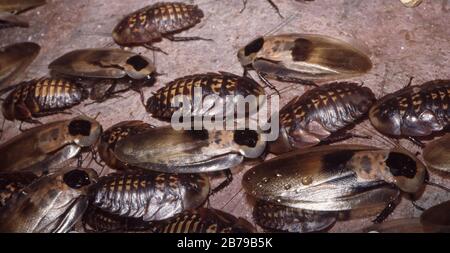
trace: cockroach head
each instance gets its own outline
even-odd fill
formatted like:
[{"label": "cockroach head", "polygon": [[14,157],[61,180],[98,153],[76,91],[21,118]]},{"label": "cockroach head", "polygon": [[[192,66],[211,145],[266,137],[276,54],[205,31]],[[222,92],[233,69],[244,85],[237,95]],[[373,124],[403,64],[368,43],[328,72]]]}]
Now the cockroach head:
[{"label": "cockroach head", "polygon": [[90,169],[80,169],[76,168],[78,169],[74,169],[67,172],[63,175],[63,179],[64,183],[68,185],[70,188],[75,189],[79,189],[83,187],[88,186],[96,182],[97,182],[98,176],[96,172],[94,170]]}]

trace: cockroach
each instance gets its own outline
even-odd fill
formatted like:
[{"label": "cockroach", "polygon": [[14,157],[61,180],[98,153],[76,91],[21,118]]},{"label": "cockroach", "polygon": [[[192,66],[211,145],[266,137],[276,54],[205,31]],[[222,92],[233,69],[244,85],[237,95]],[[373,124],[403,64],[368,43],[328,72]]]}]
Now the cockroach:
[{"label": "cockroach", "polygon": [[10,199],[11,199],[23,189],[37,179],[37,176],[33,173],[27,172],[25,173],[12,173],[0,174],[0,208],[5,207]]},{"label": "cockroach", "polygon": [[0,0],[0,11],[8,12],[16,14],[21,13],[26,11],[46,4],[46,0]]},{"label": "cockroach", "polygon": [[95,171],[91,169],[71,168],[65,168],[54,173],[47,175],[41,177],[23,189],[19,195],[10,200],[0,214],[0,232],[27,232],[31,233],[68,232],[81,217],[88,206],[87,188],[97,180],[97,175]]},{"label": "cockroach", "polygon": [[[216,107],[210,108],[195,108],[194,101],[196,96],[200,96],[202,105],[206,102],[204,98],[209,95],[216,95],[215,100],[208,103],[212,106],[220,104],[221,113],[225,116],[225,107],[227,103],[227,96],[232,96],[232,103],[236,104],[234,97],[240,95],[244,98],[250,95],[257,97],[265,95],[264,87],[262,87],[252,79],[225,72],[211,73],[191,75],[176,79],[170,82],[164,87],[155,92],[152,97],[147,100],[146,109],[153,117],[164,120],[170,121],[172,116],[181,107],[171,104],[174,97],[178,95],[185,95],[189,102],[187,105],[183,103],[183,108],[191,108],[191,113],[192,117],[201,116],[212,116],[219,112],[212,110]],[[200,94],[194,94],[196,88],[202,89]]]},{"label": "cockroach", "polygon": [[114,153],[118,159],[129,164],[140,168],[168,173],[201,173],[225,170],[233,167],[243,162],[244,157],[251,158],[257,158],[264,152],[266,145],[262,135],[256,131],[252,130],[238,130],[234,131],[222,130],[175,130],[171,127],[158,127],[147,131],[143,133],[127,137],[117,142]]},{"label": "cockroach", "polygon": [[37,172],[41,173],[43,168],[48,168],[75,157],[81,152],[82,148],[87,148],[95,145],[102,131],[101,126],[98,122],[85,116],[79,116],[69,120],[57,121],[32,128],[28,130],[0,145],[0,161],[2,161],[0,169],[0,173],[4,173],[28,171]]},{"label": "cockroach", "polygon": [[274,153],[280,153],[289,151],[295,149],[307,148],[318,144],[321,142],[328,142],[340,140],[353,136],[352,134],[343,131],[353,125],[367,114],[371,106],[375,101],[375,96],[369,88],[361,86],[355,83],[343,82],[325,84],[308,91],[301,96],[297,96],[281,109],[279,113],[280,121],[280,136],[277,141],[270,144],[270,151]]},{"label": "cockroach", "polygon": [[253,69],[264,83],[270,87],[273,87],[267,79],[276,79],[280,81],[291,82],[306,84],[315,84],[315,82],[342,79],[361,75],[367,72],[373,67],[370,58],[361,50],[349,43],[332,37],[314,34],[283,34],[257,38],[238,51],[238,58],[245,71]]},{"label": "cockroach", "polygon": [[256,229],[246,220],[242,218],[238,218],[228,213],[216,209],[204,208],[199,208],[192,210],[187,210],[166,220],[151,222],[152,227],[151,231],[155,233],[255,233]]},{"label": "cockroach", "polygon": [[25,28],[29,27],[29,23],[22,17],[12,14],[5,12],[0,12],[0,29],[10,28],[15,27],[21,27]]},{"label": "cockroach", "polygon": [[25,70],[37,56],[39,54],[40,48],[39,44],[28,42],[23,42],[9,45],[5,47],[0,48],[0,94],[12,88],[9,87],[17,76],[23,73]]},{"label": "cockroach", "polygon": [[158,2],[154,4],[143,8],[128,15],[121,21],[117,24],[112,33],[113,40],[119,45],[128,47],[137,46],[143,46],[149,49],[166,53],[159,48],[152,45],[153,42],[158,41],[164,38],[175,41],[210,40],[199,37],[175,37],[173,34],[181,32],[194,26],[199,23],[204,16],[203,12],[195,5],[191,5],[178,2]]},{"label": "cockroach", "polygon": [[18,120],[30,123],[41,123],[33,118],[45,116],[58,113],[79,104],[88,97],[87,91],[83,90],[81,85],[72,81],[63,79],[46,78],[42,78],[20,83],[6,98],[3,104],[3,114],[6,120]]},{"label": "cockroach", "polygon": [[430,168],[437,170],[446,172],[450,172],[450,134],[446,134],[438,139],[432,141],[428,143],[423,151],[423,157],[426,164]]},{"label": "cockroach", "polygon": [[419,86],[411,86],[410,84],[406,87],[383,97],[374,104],[370,110],[369,117],[372,124],[378,131],[386,135],[399,138],[405,136],[418,145],[424,146],[417,137],[425,137],[430,136],[435,132],[445,131],[449,124],[450,112],[449,106],[450,104],[450,80],[433,80],[425,83]]},{"label": "cockroach", "polygon": [[196,208],[202,205],[209,196],[210,186],[208,177],[201,174],[168,174],[151,172],[135,171],[120,173],[114,173],[100,178],[98,183],[92,186],[89,193],[92,205],[110,213],[125,217],[141,218],[146,221],[153,220],[160,220],[168,218],[187,209]]},{"label": "cockroach", "polygon": [[313,232],[318,232],[326,230],[332,226],[336,222],[338,214],[337,212],[307,210],[283,206],[261,201],[257,201],[253,211],[253,218],[258,225],[269,231],[290,232],[298,232],[302,233]]},{"label": "cockroach", "polygon": [[93,206],[89,206],[83,217],[83,224],[85,231],[90,232],[132,232],[145,231],[151,229],[149,222],[145,221],[141,218],[122,217],[118,215],[113,214],[104,211],[99,208]]},{"label": "cockroach", "polygon": [[450,201],[446,201],[430,208],[429,208],[422,213],[420,217],[420,222],[425,228],[426,232],[439,232],[450,233]]},{"label": "cockroach", "polygon": [[308,210],[327,211],[341,211],[377,208],[383,204],[387,206],[374,221],[378,223],[384,220],[394,209],[400,197],[400,192],[417,193],[425,183],[427,173],[425,165],[415,157],[404,150],[399,148],[388,150],[373,147],[357,145],[316,146],[307,150],[299,150],[282,155],[258,165],[247,171],[243,178],[243,185],[246,192],[257,199],[280,205]]},{"label": "cockroach", "polygon": [[[119,49],[108,49],[93,48],[89,49],[82,49],[69,52],[58,58],[48,65],[53,75],[61,75],[67,78],[78,78],[80,83],[82,80],[87,86],[95,90],[90,93],[90,99],[101,101],[108,97],[131,89],[141,93],[141,98],[143,99],[141,88],[147,86],[152,86],[154,83],[154,77],[156,74],[156,69],[152,61],[146,57],[132,52]],[[115,86],[123,86],[123,88],[117,87]]]},{"label": "cockroach", "polygon": [[108,166],[113,169],[118,170],[123,170],[136,169],[131,166],[118,160],[114,154],[114,150],[117,142],[126,137],[137,134],[142,133],[155,127],[151,125],[140,121],[123,121],[112,126],[101,134],[100,140],[97,146],[97,150],[100,157],[103,162]]}]

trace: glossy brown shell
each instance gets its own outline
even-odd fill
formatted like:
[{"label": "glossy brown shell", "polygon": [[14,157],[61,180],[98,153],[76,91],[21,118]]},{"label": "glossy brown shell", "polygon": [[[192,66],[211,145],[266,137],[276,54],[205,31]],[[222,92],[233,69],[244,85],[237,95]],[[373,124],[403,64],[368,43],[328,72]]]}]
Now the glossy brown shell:
[{"label": "glossy brown shell", "polygon": [[153,128],[153,126],[149,124],[145,123],[141,121],[125,121],[116,124],[110,127],[110,128],[103,132],[100,138],[100,141],[97,146],[97,150],[102,161],[106,163],[109,167],[113,169],[119,170],[136,169],[118,160],[114,154],[114,150],[117,142],[126,137],[141,133]]},{"label": "glossy brown shell", "polygon": [[372,124],[377,130],[386,135],[398,136],[428,136],[435,132],[443,131],[449,125],[450,111],[450,80],[434,80],[423,84],[419,86],[411,86],[407,87],[385,96],[380,99],[374,104],[369,113],[369,117]]},{"label": "glossy brown shell", "polygon": [[3,114],[6,119],[11,120],[29,121],[33,118],[40,117],[57,113],[74,106],[80,103],[87,98],[87,95],[79,84],[68,80],[59,79],[41,78],[41,79],[24,82],[18,85],[6,98],[3,104]]},{"label": "glossy brown shell", "polygon": [[366,114],[375,100],[375,96],[369,88],[354,83],[342,82],[331,83],[312,89],[293,99],[280,110],[280,121],[281,131],[286,131],[288,142],[292,148],[304,148],[316,145],[321,141],[340,130],[348,127],[354,124]]},{"label": "glossy brown shell", "polygon": [[147,101],[146,108],[148,112],[152,114],[152,117],[164,120],[170,120],[174,112],[181,108],[171,104],[174,97],[178,95],[185,95],[191,105],[182,105],[192,108],[191,112],[193,116],[200,116],[212,114],[214,113],[207,111],[201,112],[194,109],[194,88],[201,88],[201,94],[202,98],[209,95],[217,95],[221,100],[224,105],[225,103],[226,96],[235,96],[240,95],[244,97],[251,95],[257,96],[256,97],[265,95],[265,91],[260,85],[250,78],[238,76],[234,74],[223,72],[218,73],[211,73],[191,75],[178,78],[170,82],[164,87],[155,92]]},{"label": "glossy brown shell", "polygon": [[92,204],[105,211],[125,217],[143,218],[145,220],[160,220],[168,218],[186,209],[196,208],[202,205],[206,200],[209,195],[210,188],[209,179],[207,176],[200,174],[167,174],[135,171],[122,174],[112,174],[100,178],[98,183],[90,189],[90,195],[92,200]]},{"label": "glossy brown shell", "polygon": [[151,222],[153,232],[158,233],[252,233],[256,232],[255,228],[247,221],[242,218],[237,218],[232,215],[216,209],[201,208],[193,210],[187,210],[173,217],[163,221],[155,222]]},{"label": "glossy brown shell", "polygon": [[446,172],[450,172],[450,134],[446,134],[438,139],[432,141],[428,143],[423,151],[423,156],[424,160],[428,167],[438,170]]},{"label": "glossy brown shell", "polygon": [[202,11],[195,5],[190,5],[178,2],[159,2],[141,9],[126,16],[113,30],[113,37],[116,43],[122,46],[130,46],[148,44],[156,40],[161,39],[164,34],[169,34],[176,33],[194,26],[200,22],[204,15]]}]

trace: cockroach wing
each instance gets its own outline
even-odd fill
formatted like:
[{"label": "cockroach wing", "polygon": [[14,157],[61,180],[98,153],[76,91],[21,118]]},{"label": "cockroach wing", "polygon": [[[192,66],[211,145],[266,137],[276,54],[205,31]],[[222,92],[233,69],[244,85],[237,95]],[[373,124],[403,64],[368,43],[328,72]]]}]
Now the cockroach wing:
[{"label": "cockroach wing", "polygon": [[446,134],[446,135],[442,137],[427,144],[423,152],[423,157],[425,162],[430,168],[442,171],[449,172],[450,170],[450,134]]}]

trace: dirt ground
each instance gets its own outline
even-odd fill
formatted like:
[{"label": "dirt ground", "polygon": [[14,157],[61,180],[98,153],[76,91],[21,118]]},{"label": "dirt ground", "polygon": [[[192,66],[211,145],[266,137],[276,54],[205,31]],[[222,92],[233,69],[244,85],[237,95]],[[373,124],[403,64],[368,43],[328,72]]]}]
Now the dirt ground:
[{"label": "dirt ground", "polygon": [[[374,67],[370,73],[353,80],[363,82],[379,96],[396,90],[406,85],[411,75],[415,78],[413,83],[418,84],[435,79],[450,79],[450,5],[448,0],[425,0],[418,8],[406,8],[397,0],[377,0],[373,1],[351,0],[319,0],[304,3],[291,0],[273,0],[279,7],[284,19],[280,18],[265,0],[249,0],[247,8],[241,14],[242,0],[192,0],[183,2],[197,4],[205,12],[205,17],[200,24],[179,35],[208,37],[215,41],[173,42],[165,40],[156,45],[169,52],[168,56],[141,48],[132,49],[154,58],[158,71],[167,74],[160,77],[156,86],[144,90],[146,97],[169,81],[181,76],[196,73],[226,71],[239,74],[243,72],[236,56],[237,50],[255,37],[270,33],[317,33],[343,38],[351,38],[362,42],[370,51]],[[48,74],[47,66],[52,60],[66,52],[76,49],[95,47],[116,47],[110,35],[113,28],[124,15],[157,1],[135,0],[124,1],[118,0],[49,0],[47,5],[23,14],[30,20],[31,28],[0,29],[0,46],[23,41],[34,41],[42,46],[41,54],[21,78],[25,79],[41,77]],[[120,121],[138,119],[157,125],[165,124],[152,118],[147,114],[136,93],[128,91],[122,98],[112,99],[101,104],[81,105],[72,110],[73,114],[84,113],[93,117],[100,111],[98,119],[105,129]],[[234,181],[227,189],[212,197],[210,201],[211,206],[252,220],[250,203],[241,187],[241,178],[248,166],[234,169]],[[425,207],[433,205],[448,199],[448,193],[428,187],[417,203]],[[357,231],[370,223],[370,218],[336,223],[330,232],[346,232]],[[404,199],[389,219],[418,216],[421,212],[413,208],[410,201]],[[366,120],[353,131],[373,136],[371,144],[384,147],[390,144],[376,133]],[[19,122],[6,122],[2,142],[19,133]],[[306,87],[300,86],[282,95],[282,106],[295,95],[301,95]],[[438,175],[432,172],[431,180],[450,186],[450,176]],[[41,118],[41,122],[50,122],[57,119],[74,117],[72,115],[58,115]],[[401,144],[415,153],[417,149],[407,141],[401,140]],[[291,85],[273,82],[280,88]],[[357,143],[362,140],[353,139],[347,142]]]}]

